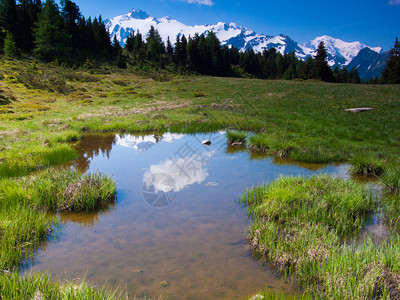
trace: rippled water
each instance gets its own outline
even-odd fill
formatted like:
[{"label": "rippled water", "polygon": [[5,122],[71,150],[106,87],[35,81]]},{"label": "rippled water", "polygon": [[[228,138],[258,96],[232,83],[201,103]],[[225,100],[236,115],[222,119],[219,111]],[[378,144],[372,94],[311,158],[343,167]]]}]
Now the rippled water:
[{"label": "rippled water", "polygon": [[[86,281],[95,285],[110,284],[128,292],[129,296],[169,297],[169,299],[230,299],[250,296],[266,288],[293,293],[293,288],[274,273],[252,258],[244,238],[250,221],[245,208],[235,202],[235,194],[244,192],[246,188],[271,181],[282,175],[308,175],[318,173],[329,173],[347,177],[345,166],[302,164],[295,164],[249,153],[245,148],[227,148],[224,132],[192,135],[172,134],[140,136],[126,135],[86,135],[76,146],[81,158],[73,162],[70,166],[81,171],[98,171],[112,175],[116,182],[118,203],[104,212],[93,214],[60,214],[62,226],[57,240],[51,242],[36,255],[30,270],[50,273],[54,279],[70,280],[86,277]],[[211,146],[205,146],[200,142],[206,139],[212,140]]]}]

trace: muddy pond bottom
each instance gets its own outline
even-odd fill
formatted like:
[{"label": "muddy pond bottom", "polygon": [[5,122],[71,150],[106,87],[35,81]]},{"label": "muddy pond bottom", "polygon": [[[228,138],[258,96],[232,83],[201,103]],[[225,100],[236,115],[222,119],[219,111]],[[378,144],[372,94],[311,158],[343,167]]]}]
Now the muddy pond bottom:
[{"label": "muddy pond bottom", "polygon": [[[211,134],[198,134],[194,135],[172,134],[140,136],[128,135],[88,135],[75,145],[81,157],[68,166],[80,171],[99,172],[111,175],[117,183],[117,203],[101,212],[94,214],[60,214],[61,226],[57,239],[50,242],[36,254],[32,263],[26,271],[48,272],[56,280],[72,280],[85,277],[87,282],[96,286],[107,284],[127,292],[130,298],[139,297],[178,299],[228,299],[249,297],[266,288],[293,294],[293,287],[252,257],[244,239],[250,222],[245,208],[235,202],[235,195],[254,185],[270,182],[281,175],[309,175],[319,173],[328,173],[343,177],[347,176],[345,166],[300,164],[296,165],[266,157],[253,155],[245,148],[227,148],[224,131]],[[202,140],[211,140],[211,146],[202,145]]]}]

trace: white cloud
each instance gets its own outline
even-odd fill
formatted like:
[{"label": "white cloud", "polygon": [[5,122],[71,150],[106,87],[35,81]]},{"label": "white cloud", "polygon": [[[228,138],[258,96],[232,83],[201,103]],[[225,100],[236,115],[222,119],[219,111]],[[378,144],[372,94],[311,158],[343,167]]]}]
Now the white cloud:
[{"label": "white cloud", "polygon": [[400,0],[389,0],[388,3],[390,5],[400,5]]},{"label": "white cloud", "polygon": [[186,135],[180,134],[165,133],[160,140],[153,136],[144,136],[122,135],[124,136],[116,135],[116,144],[122,146],[131,148],[137,151],[146,151],[156,144],[161,140],[170,143],[172,143],[184,137]]},{"label": "white cloud", "polygon": [[146,190],[150,190],[156,193],[161,192],[167,193],[172,191],[175,192],[179,192],[188,186],[196,183],[200,184],[209,176],[207,169],[204,167],[207,160],[215,155],[214,151],[208,152],[174,160],[173,159],[169,159],[161,163],[152,165],[150,167],[145,173],[143,177],[143,181],[146,187]]},{"label": "white cloud", "polygon": [[[190,4],[195,4],[211,6],[215,4],[214,3],[212,0],[183,0],[186,2]],[[392,1],[394,0],[390,0]]]}]

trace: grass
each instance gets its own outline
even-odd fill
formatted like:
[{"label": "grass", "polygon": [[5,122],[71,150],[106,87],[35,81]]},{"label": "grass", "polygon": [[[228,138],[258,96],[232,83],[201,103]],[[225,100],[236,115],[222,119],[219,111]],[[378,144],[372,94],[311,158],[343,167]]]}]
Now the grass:
[{"label": "grass", "polygon": [[70,210],[87,212],[97,210],[115,200],[116,186],[112,179],[99,173],[82,175],[74,171],[57,171],[50,169],[43,172],[16,180],[6,179],[0,181],[0,239],[2,247],[0,254],[0,269],[13,270],[18,267],[26,255],[35,250],[37,246],[48,238],[57,224],[55,219],[43,213],[47,211]]},{"label": "grass", "polygon": [[51,277],[47,275],[31,274],[25,276],[21,276],[15,273],[0,275],[0,294],[3,299],[101,299],[105,300],[118,299],[124,299],[120,293],[119,295],[116,291],[112,292],[106,289],[107,288],[95,289],[82,281],[77,284],[71,283],[61,284],[51,281]]},{"label": "grass", "polygon": [[400,209],[400,169],[399,165],[392,165],[386,169],[384,173],[380,179],[380,182],[383,187],[383,191],[386,195],[382,199],[382,205],[386,222],[392,230],[395,230],[396,232],[400,232],[400,217],[399,213]]},{"label": "grass", "polygon": [[55,165],[61,164],[65,162],[77,158],[77,152],[68,145],[59,145],[59,144],[52,147],[43,147],[39,146],[20,150],[21,151],[12,151],[0,155],[1,164],[0,167],[0,178],[8,178],[28,175],[30,172],[40,170]]},{"label": "grass", "polygon": [[[0,207],[0,237],[6,246],[0,250],[1,269],[16,268],[23,258],[32,253],[52,234],[57,222],[43,212],[47,209],[67,209],[90,210],[98,208],[97,196],[81,187],[77,182],[98,182],[92,178],[72,180],[68,202],[60,193],[68,187],[57,182],[64,176],[69,180],[74,176],[46,172],[23,179],[18,178],[76,158],[77,152],[66,142],[79,140],[83,133],[94,131],[162,132],[169,131],[180,133],[208,132],[231,128],[231,133],[250,132],[257,133],[248,139],[249,146],[255,151],[261,151],[278,157],[305,162],[351,162],[353,173],[381,175],[387,191],[393,196],[383,198],[381,205],[393,229],[399,228],[397,216],[400,207],[398,195],[398,171],[392,170],[388,162],[398,161],[400,152],[400,85],[365,85],[335,84],[313,81],[272,81],[238,78],[223,78],[138,72],[132,69],[74,70],[38,63],[33,64],[32,60],[15,60],[1,59],[0,64],[1,73],[0,86],[0,178],[3,190],[6,182],[10,190],[7,197],[0,196],[0,202],[8,197],[14,201]],[[349,260],[357,248],[344,249],[338,234],[356,233],[364,221],[364,216],[376,206],[375,200],[362,201],[365,191],[360,187],[325,178],[321,181],[312,178],[283,188],[276,183],[276,190],[285,197],[280,204],[271,200],[270,207],[263,207],[269,213],[265,215],[255,209],[258,204],[248,204],[254,207],[255,224],[260,227],[251,231],[252,237],[265,242],[256,244],[258,253],[272,261],[280,257],[280,266],[288,266],[300,283],[300,274],[315,274],[320,263],[330,260],[335,248],[338,262],[332,261],[331,268],[340,263],[341,253]],[[342,278],[336,277],[333,271],[319,271],[329,275],[320,275],[315,282],[308,277],[306,286],[315,288],[315,295],[334,297],[334,292],[321,282],[330,276],[336,283],[331,286],[339,288]],[[26,283],[23,278],[6,278],[4,273],[0,279],[13,284],[22,296]],[[341,288],[351,290],[362,281],[353,271],[344,269],[343,279],[353,276],[355,283]],[[390,257],[393,253],[388,250],[375,254],[366,244],[365,257]],[[354,107],[373,107],[372,112],[352,113],[343,110]],[[36,283],[46,278],[36,275],[27,279],[34,289]],[[312,181],[324,191],[321,199],[318,189],[310,190]],[[13,298],[20,297],[9,289],[0,292]],[[388,262],[382,270],[397,272]],[[74,194],[88,196],[93,200],[86,202]],[[356,267],[367,275],[369,268],[361,265]],[[289,183],[295,179],[282,179],[279,184]],[[387,249],[396,249],[398,242],[393,242]],[[256,198],[267,191],[260,187]],[[304,198],[290,200],[297,193]],[[301,266],[313,269],[301,273]],[[37,195],[49,195],[47,200],[42,199]],[[374,274],[382,269],[373,267]],[[55,296],[61,289],[54,288]],[[50,189],[60,191],[53,194]],[[343,190],[335,189],[335,184]]]},{"label": "grass", "polygon": [[368,214],[376,208],[377,200],[371,197],[363,185],[352,181],[332,178],[326,175],[307,177],[283,177],[267,185],[252,188],[239,197],[240,202],[248,206],[248,213],[254,218],[247,238],[255,254],[271,264],[277,269],[287,275],[292,275],[298,286],[302,287],[307,295],[311,295],[315,299],[378,299],[397,298],[400,294],[400,266],[399,261],[400,249],[399,236],[395,235],[390,241],[386,241],[379,245],[375,245],[368,238],[362,243],[344,243],[344,237],[359,232]]},{"label": "grass", "polygon": [[248,135],[248,132],[238,131],[234,131],[228,130],[226,133],[227,143],[230,144],[239,144],[243,145],[246,144],[246,139]]},{"label": "grass", "polygon": [[71,299],[83,297],[93,299],[108,299],[113,297],[102,291],[98,292],[83,283],[76,288],[71,285],[62,286],[50,282],[49,278],[45,276],[34,275],[26,276],[20,275],[16,272],[28,261],[37,249],[45,244],[50,237],[56,235],[58,226],[58,220],[47,214],[46,211],[70,210],[87,212],[97,210],[115,200],[116,186],[112,179],[97,173],[82,175],[73,171],[57,171],[52,168],[30,176],[17,179],[0,179],[0,242],[1,246],[0,257],[0,296],[5,299],[17,299],[34,298],[35,293],[40,293],[43,297]]},{"label": "grass", "polygon": [[351,163],[350,172],[353,174],[361,175],[365,175],[378,176],[383,174],[384,172],[385,165],[385,161],[379,158],[366,154],[356,154],[351,158],[350,163]]},{"label": "grass", "polygon": [[383,174],[380,181],[384,188],[387,193],[394,194],[400,194],[400,166],[398,165],[393,165],[389,167],[388,167]]}]

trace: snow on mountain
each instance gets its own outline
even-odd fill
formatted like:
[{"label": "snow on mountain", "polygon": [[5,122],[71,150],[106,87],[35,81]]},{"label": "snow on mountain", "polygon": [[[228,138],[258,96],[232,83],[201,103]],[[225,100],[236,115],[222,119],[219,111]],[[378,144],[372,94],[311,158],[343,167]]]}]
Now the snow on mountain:
[{"label": "snow on mountain", "polygon": [[357,56],[361,49],[368,47],[373,51],[380,53],[381,47],[370,47],[358,42],[347,42],[327,36],[321,36],[304,45],[300,45],[289,37],[282,34],[275,36],[271,36],[257,33],[250,29],[238,25],[234,23],[226,23],[220,22],[214,25],[201,25],[189,26],[168,17],[163,17],[159,19],[149,16],[146,12],[134,9],[130,13],[119,16],[105,22],[112,39],[115,34],[122,46],[126,42],[126,38],[133,32],[139,31],[145,36],[152,25],[157,29],[164,42],[169,37],[173,45],[177,35],[193,36],[197,33],[204,34],[213,31],[220,40],[222,45],[227,45],[236,47],[241,51],[252,49],[257,52],[274,48],[281,53],[287,53],[295,51],[297,57],[304,59],[315,54],[320,42],[323,41],[327,50],[329,63],[332,66],[337,65],[341,66],[349,64],[353,58]]},{"label": "snow on mountain", "polygon": [[273,47],[282,53],[295,51],[300,58],[305,58],[306,56],[301,47],[294,41],[285,35],[271,36],[259,34],[247,28],[238,25],[234,23],[227,23],[219,22],[214,25],[201,25],[189,26],[168,17],[164,17],[157,19],[140,10],[132,10],[130,13],[118,16],[110,20],[106,20],[106,26],[109,31],[112,38],[114,38],[114,34],[123,46],[127,38],[133,32],[138,31],[145,35],[149,30],[152,25],[157,29],[164,42],[169,37],[172,43],[174,43],[177,35],[185,35],[186,37],[193,36],[197,33],[202,34],[213,31],[221,42],[222,45],[230,45],[236,47],[241,51],[252,49],[257,52],[261,52],[265,49],[267,50]]},{"label": "snow on mountain", "polygon": [[[336,65],[347,65],[351,62],[353,58],[357,56],[360,51],[365,48],[368,48],[375,52],[379,53],[383,50],[379,47],[370,47],[359,42],[347,42],[324,35],[325,36],[318,37],[302,47],[306,53],[311,55],[315,55],[317,48],[321,41],[324,42],[325,47],[327,50],[329,63],[331,66]],[[311,48],[312,52],[306,52],[310,50]]]}]

